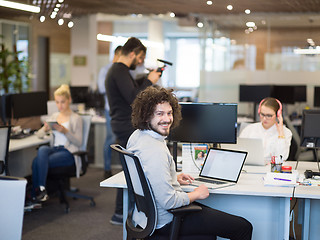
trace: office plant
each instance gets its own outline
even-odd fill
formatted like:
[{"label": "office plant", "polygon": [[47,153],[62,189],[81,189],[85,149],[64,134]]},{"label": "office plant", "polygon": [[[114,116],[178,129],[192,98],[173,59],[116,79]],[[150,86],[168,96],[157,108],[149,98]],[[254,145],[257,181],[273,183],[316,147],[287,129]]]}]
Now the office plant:
[{"label": "office plant", "polygon": [[[0,48],[0,94],[9,93],[19,93],[27,91],[29,89],[30,85],[29,63],[27,58],[23,58],[19,59],[18,54],[22,52],[16,50],[16,46],[13,46],[13,51],[11,51],[6,47],[4,43],[1,43]],[[0,36],[1,40],[3,37],[1,34]]]}]

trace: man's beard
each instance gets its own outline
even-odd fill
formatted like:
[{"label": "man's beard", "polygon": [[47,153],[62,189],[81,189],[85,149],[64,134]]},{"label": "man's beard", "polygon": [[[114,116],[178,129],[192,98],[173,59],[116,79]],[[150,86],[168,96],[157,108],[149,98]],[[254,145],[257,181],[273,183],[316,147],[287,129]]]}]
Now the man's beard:
[{"label": "man's beard", "polygon": [[149,128],[155,132],[163,136],[167,136],[166,137],[169,135],[171,126],[172,125],[172,121],[168,122],[162,122],[157,124],[160,125],[164,123],[167,123],[169,126],[170,124],[170,126],[166,132],[165,133],[161,132],[160,133],[157,129],[153,128],[154,127],[150,124],[149,123]]},{"label": "man's beard", "polygon": [[131,64],[129,68],[131,70],[135,70],[137,66],[137,62],[135,58],[134,60]]}]

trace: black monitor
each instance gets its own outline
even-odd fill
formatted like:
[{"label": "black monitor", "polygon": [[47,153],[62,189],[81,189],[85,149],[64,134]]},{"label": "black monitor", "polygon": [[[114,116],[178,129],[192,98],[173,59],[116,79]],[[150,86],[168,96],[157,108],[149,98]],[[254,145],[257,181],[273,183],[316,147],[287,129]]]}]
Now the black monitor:
[{"label": "black monitor", "polygon": [[89,89],[89,87],[87,86],[70,86],[70,92],[72,100],[72,103],[86,103],[88,99]]},{"label": "black monitor", "polygon": [[239,88],[239,101],[242,102],[251,102],[258,103],[263,99],[272,95],[273,90],[273,86],[271,85],[240,85]]},{"label": "black monitor", "polygon": [[23,93],[11,94],[9,98],[10,98],[11,110],[12,117],[16,119],[20,118],[38,116],[47,114],[47,106],[48,96],[47,92],[41,91],[37,92],[33,92]]},{"label": "black monitor", "polygon": [[320,107],[320,87],[314,87],[314,107]]},{"label": "black monitor", "polygon": [[297,102],[306,102],[307,100],[307,89],[306,85],[295,85],[294,88],[294,101]]},{"label": "black monitor", "polygon": [[274,88],[273,92],[271,96],[277,99],[282,103],[293,104],[295,101],[295,87],[291,85],[275,85]]},{"label": "black monitor", "polygon": [[236,143],[237,129],[237,104],[231,103],[180,103],[181,107],[182,117],[181,123],[178,127],[171,130],[168,140],[175,142],[205,143]]},{"label": "black monitor", "polygon": [[302,117],[301,134],[301,146],[305,147],[314,148],[319,148],[320,146],[320,110],[304,110],[303,113]]}]

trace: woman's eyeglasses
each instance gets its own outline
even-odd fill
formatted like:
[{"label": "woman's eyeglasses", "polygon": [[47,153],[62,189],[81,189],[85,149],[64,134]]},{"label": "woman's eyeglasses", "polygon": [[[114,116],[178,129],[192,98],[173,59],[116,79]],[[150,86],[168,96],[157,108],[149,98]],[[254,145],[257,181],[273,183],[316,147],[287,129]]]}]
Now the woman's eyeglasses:
[{"label": "woman's eyeglasses", "polygon": [[270,119],[275,115],[273,114],[265,114],[261,113],[259,114],[261,118],[265,118],[269,120]]}]

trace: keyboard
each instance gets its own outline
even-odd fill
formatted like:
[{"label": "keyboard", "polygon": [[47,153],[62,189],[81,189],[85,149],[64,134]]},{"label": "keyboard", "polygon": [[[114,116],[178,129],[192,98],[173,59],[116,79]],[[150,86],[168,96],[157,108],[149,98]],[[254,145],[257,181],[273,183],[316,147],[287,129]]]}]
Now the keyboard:
[{"label": "keyboard", "polygon": [[22,139],[30,136],[34,134],[32,133],[30,133],[26,134],[22,132],[21,133],[12,135],[11,134],[10,139]]},{"label": "keyboard", "polygon": [[204,182],[214,184],[225,184],[225,182],[215,180],[202,178],[195,178],[196,181]]}]

